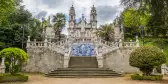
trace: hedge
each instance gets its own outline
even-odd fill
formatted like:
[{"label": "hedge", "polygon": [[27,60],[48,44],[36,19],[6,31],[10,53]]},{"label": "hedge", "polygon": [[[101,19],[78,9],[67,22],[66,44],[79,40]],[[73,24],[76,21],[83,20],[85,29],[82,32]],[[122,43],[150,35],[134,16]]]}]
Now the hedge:
[{"label": "hedge", "polygon": [[28,81],[28,76],[20,74],[13,74],[15,75],[7,74],[0,74],[0,83],[5,82],[24,82]]},{"label": "hedge", "polygon": [[162,80],[163,76],[164,75],[156,75],[146,76],[142,76],[138,74],[134,75],[133,76],[132,74],[131,79],[136,80],[148,80],[155,81]]}]

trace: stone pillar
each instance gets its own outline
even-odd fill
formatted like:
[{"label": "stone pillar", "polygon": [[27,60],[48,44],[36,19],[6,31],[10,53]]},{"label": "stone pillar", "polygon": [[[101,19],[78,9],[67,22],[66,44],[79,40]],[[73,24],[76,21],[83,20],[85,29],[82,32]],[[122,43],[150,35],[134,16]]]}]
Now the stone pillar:
[{"label": "stone pillar", "polygon": [[98,68],[103,68],[103,56],[97,56],[98,66]]},{"label": "stone pillar", "polygon": [[162,64],[161,69],[161,73],[162,75],[166,75],[167,71],[167,67],[166,64]]},{"label": "stone pillar", "polygon": [[64,68],[68,68],[69,64],[69,56],[64,56]]},{"label": "stone pillar", "polygon": [[120,48],[123,47],[122,39],[120,37],[119,42],[119,46]]},{"label": "stone pillar", "polygon": [[5,67],[6,69],[5,64],[5,58],[2,58],[0,69],[0,73],[5,73]]},{"label": "stone pillar", "polygon": [[136,47],[140,47],[138,36],[136,36]]},{"label": "stone pillar", "polygon": [[2,58],[2,60],[1,65],[4,66],[5,64],[5,58]]},{"label": "stone pillar", "polygon": [[44,45],[44,47],[47,47],[47,41],[48,43],[47,36],[45,36]]},{"label": "stone pillar", "polygon": [[64,68],[68,68],[69,66],[70,54],[71,49],[67,44],[65,47],[64,60]]},{"label": "stone pillar", "polygon": [[102,46],[97,47],[99,46],[97,46],[96,51],[97,49],[98,54],[97,52],[97,58],[96,56],[98,63],[98,68],[103,68],[103,59],[102,52],[103,54],[102,50]]},{"label": "stone pillar", "polygon": [[30,36],[28,36],[27,44],[27,48],[28,48],[32,45],[30,45],[31,40],[30,42]]}]

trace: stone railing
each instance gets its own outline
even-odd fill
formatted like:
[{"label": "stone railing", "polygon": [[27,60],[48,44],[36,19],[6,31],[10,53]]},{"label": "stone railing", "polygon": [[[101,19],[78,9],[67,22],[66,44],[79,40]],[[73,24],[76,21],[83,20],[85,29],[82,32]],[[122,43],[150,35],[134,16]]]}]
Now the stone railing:
[{"label": "stone railing", "polygon": [[5,67],[6,69],[5,64],[5,58],[2,58],[1,64],[0,67],[0,74],[6,73],[5,72]]},{"label": "stone railing", "polygon": [[30,41],[30,36],[28,36],[27,45],[27,49],[32,48],[39,48],[39,47],[43,48],[47,48],[51,50],[56,51],[56,52],[64,55],[64,66],[65,68],[69,66],[68,65],[70,57],[71,51],[70,53],[71,49],[71,45],[70,47],[71,41],[67,39],[66,39],[56,42],[51,42],[46,39],[45,40],[41,42],[37,42],[36,40],[32,41]]},{"label": "stone railing", "polygon": [[130,42],[122,42],[121,38],[119,41],[120,42],[108,42],[104,40],[100,39],[96,39],[95,41],[95,45],[98,45],[98,50],[97,48],[98,52],[97,53],[105,54],[120,48],[130,48],[139,47],[140,46],[139,42],[138,37],[136,37],[136,41],[134,43],[131,39]]},{"label": "stone railing", "polygon": [[65,52],[64,53],[65,49],[65,44],[67,43],[67,39],[61,41],[55,42],[49,42],[46,38],[45,40],[40,42],[36,41],[36,38],[34,41],[30,41],[30,36],[28,36],[27,47],[28,48],[34,48],[41,47],[45,47],[58,52],[59,53],[64,54]]}]

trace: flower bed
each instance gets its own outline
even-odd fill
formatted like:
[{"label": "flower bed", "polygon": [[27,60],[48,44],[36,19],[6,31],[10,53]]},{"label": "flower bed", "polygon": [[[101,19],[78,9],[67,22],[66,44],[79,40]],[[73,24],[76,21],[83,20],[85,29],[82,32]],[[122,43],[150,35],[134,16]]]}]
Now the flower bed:
[{"label": "flower bed", "polygon": [[26,82],[28,80],[28,76],[21,74],[13,74],[15,75],[7,74],[0,74],[0,83],[5,82],[18,82],[16,81]]}]

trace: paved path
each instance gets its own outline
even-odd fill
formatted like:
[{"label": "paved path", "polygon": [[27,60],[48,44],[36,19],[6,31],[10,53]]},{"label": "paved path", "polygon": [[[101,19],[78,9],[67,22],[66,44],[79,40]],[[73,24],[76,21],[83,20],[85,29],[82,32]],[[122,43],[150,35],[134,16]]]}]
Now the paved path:
[{"label": "paved path", "polygon": [[164,77],[164,80],[162,81],[156,81],[158,82],[152,81],[134,81],[129,79],[131,78],[127,77],[123,77],[111,78],[51,78],[45,77],[42,75],[37,74],[35,75],[29,75],[29,81],[24,83],[2,83],[5,84],[168,84],[168,77]]}]

